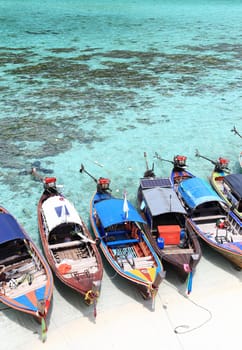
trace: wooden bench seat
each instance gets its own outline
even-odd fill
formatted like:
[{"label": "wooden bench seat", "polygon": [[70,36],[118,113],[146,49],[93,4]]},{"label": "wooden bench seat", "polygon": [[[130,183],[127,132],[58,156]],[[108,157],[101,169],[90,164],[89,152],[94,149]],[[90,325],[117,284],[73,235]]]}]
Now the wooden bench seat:
[{"label": "wooden bench seat", "polygon": [[138,243],[139,241],[139,239],[126,239],[122,240],[119,240],[107,242],[106,245],[109,246],[125,245],[132,243]]},{"label": "wooden bench seat", "polygon": [[154,262],[151,256],[147,256],[143,257],[139,257],[133,258],[135,268],[138,269],[146,268],[150,268],[154,266]]},{"label": "wooden bench seat", "polygon": [[115,231],[109,231],[105,232],[105,236],[103,237],[107,237],[115,235],[121,235],[130,234],[131,232],[132,231],[124,230],[119,230]]},{"label": "wooden bench seat", "polygon": [[163,251],[166,255],[179,254],[191,254],[193,253],[193,249],[191,248],[182,248],[178,249],[180,248],[173,249],[169,248],[171,249],[167,248],[169,249],[164,248]]},{"label": "wooden bench seat", "polygon": [[64,248],[75,247],[79,246],[82,242],[79,240],[75,240],[73,241],[65,242],[53,244],[49,245],[49,248],[55,250],[55,249]]},{"label": "wooden bench seat", "polygon": [[193,217],[192,220],[196,222],[197,221],[213,220],[218,219],[225,219],[225,216],[223,215],[209,215],[211,216],[207,215],[209,216],[203,216]]},{"label": "wooden bench seat", "polygon": [[15,263],[19,262],[29,257],[29,253],[25,252],[27,253],[18,254],[10,256],[0,260],[0,265],[11,265]]}]

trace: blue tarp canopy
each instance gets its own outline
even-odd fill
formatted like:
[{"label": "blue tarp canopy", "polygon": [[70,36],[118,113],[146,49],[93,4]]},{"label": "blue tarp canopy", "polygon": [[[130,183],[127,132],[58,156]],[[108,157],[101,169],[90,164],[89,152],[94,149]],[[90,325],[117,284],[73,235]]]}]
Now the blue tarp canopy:
[{"label": "blue tarp canopy", "polygon": [[16,239],[26,239],[26,237],[22,231],[21,227],[19,225],[12,215],[5,213],[0,213],[0,244]]},{"label": "blue tarp canopy", "polygon": [[100,202],[96,203],[95,208],[97,213],[104,228],[106,228],[112,225],[121,223],[125,222],[134,221],[142,223],[146,223],[145,222],[134,207],[133,207],[131,203],[127,201],[128,203],[128,210],[127,215],[125,214],[124,209],[124,200],[122,199],[107,199],[109,200],[104,200]]},{"label": "blue tarp canopy", "polygon": [[224,202],[206,181],[200,178],[195,177],[193,178],[182,181],[178,187],[178,191],[182,197],[189,207],[190,209],[194,209],[198,206],[207,202]]}]

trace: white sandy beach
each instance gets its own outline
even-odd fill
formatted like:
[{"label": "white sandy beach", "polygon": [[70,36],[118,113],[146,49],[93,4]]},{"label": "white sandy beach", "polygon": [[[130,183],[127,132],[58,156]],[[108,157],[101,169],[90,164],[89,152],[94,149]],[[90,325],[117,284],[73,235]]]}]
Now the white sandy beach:
[{"label": "white sandy beach", "polygon": [[223,349],[232,349],[238,346],[241,340],[242,308],[242,271],[236,271],[225,259],[203,245],[203,255],[193,280],[193,290],[189,297],[185,294],[185,285],[180,283],[175,276],[170,273],[161,285],[157,296],[154,311],[150,301],[143,301],[135,288],[131,287],[129,283],[114,275],[112,270],[106,266],[103,282],[101,295],[97,308],[97,317],[94,321],[92,307],[87,307],[80,299],[78,294],[71,291],[56,281],[52,308],[50,316],[48,334],[46,342],[42,343],[40,339],[40,330],[36,322],[29,317],[16,311],[6,310],[1,312],[1,320],[0,335],[2,343],[1,350],[17,350],[42,349],[48,350],[77,349],[96,349],[100,347],[107,350],[120,350],[134,348],[144,350],[155,347],[166,350]]}]

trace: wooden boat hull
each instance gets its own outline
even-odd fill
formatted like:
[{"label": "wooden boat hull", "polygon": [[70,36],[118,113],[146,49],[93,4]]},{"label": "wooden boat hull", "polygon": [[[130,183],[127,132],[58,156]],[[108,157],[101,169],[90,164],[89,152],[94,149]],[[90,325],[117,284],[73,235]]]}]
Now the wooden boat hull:
[{"label": "wooden boat hull", "polygon": [[185,169],[173,169],[171,173],[171,177],[170,177],[172,185],[174,186],[178,186],[181,182],[191,178],[195,176],[189,172]]},{"label": "wooden boat hull", "polygon": [[[35,244],[16,220],[5,208],[0,207],[0,215],[8,215],[8,221],[7,223],[12,230],[17,232],[15,240],[16,248],[21,235],[23,236],[23,241],[24,245],[15,254],[3,259],[2,253],[0,258],[1,270],[4,265],[4,278],[1,273],[0,290],[0,301],[12,308],[25,313],[31,315],[40,322],[45,321],[48,314],[53,292],[53,277],[47,262]],[[13,238],[8,242],[13,242]],[[2,227],[5,224],[1,222]]]},{"label": "wooden boat hull", "polygon": [[[96,213],[97,208],[96,203],[98,203],[102,200],[107,202],[113,198],[111,195],[107,194],[100,195],[96,192],[90,202],[90,220],[92,228],[96,238],[100,240],[100,248],[111,267],[122,277],[136,285],[145,299],[149,299],[154,298],[158,290],[160,284],[165,277],[165,273],[162,265],[147,238],[142,231],[140,233],[140,241],[134,238],[129,240],[130,243],[117,243],[117,245],[108,245],[104,236],[102,235],[98,226],[99,219]],[[121,262],[121,254],[119,262],[119,252],[126,250],[134,255],[129,258],[127,255]],[[112,204],[110,204],[109,211],[113,209]],[[120,222],[122,222],[122,216],[120,216]]]},{"label": "wooden boat hull", "polygon": [[[213,188],[207,184],[202,186],[202,193],[200,198],[197,192],[201,185],[199,182],[195,184],[197,190],[193,192],[193,186],[189,187],[187,181],[196,181],[197,178],[194,176],[189,179],[183,181],[180,186],[176,187],[183,205],[189,210],[189,219],[187,220],[188,228],[190,229],[196,234],[209,246],[224,256],[228,260],[237,267],[241,269],[242,253],[242,224],[240,219],[231,211],[225,201],[211,189]],[[197,198],[194,198],[196,192]]]},{"label": "wooden boat hull", "polygon": [[151,233],[149,226],[145,225],[145,231],[146,235],[160,259],[163,263],[167,270],[170,269],[174,270],[180,276],[181,280],[186,280],[190,272],[195,272],[197,266],[201,258],[202,253],[201,252],[201,248],[197,236],[193,233],[187,229],[187,234],[189,242],[185,243],[189,246],[181,248],[177,244],[174,248],[174,245],[168,245],[163,247],[165,248],[160,249],[154,237]]},{"label": "wooden boat hull", "polygon": [[219,243],[214,241],[214,239],[210,239],[210,235],[205,233],[199,229],[197,225],[195,225],[192,219],[188,219],[188,224],[195,234],[196,234],[210,247],[226,258],[229,261],[236,267],[240,269],[242,269],[242,242],[239,242],[238,247],[233,244],[229,242]]},{"label": "wooden boat hull", "polygon": [[[225,194],[224,189],[224,179],[227,174],[225,172],[221,171],[213,171],[211,176],[210,178],[210,182],[212,186],[221,198],[226,202],[229,207],[232,207],[232,203],[228,196],[228,195]],[[237,216],[241,221],[242,219],[242,210],[239,211],[238,209],[234,207],[232,210]]]},{"label": "wooden boat hull", "polygon": [[[201,248],[197,236],[185,227],[186,217],[186,213],[179,203],[179,201],[172,187],[168,183],[166,178],[145,178],[140,180],[140,184],[137,195],[137,200],[139,211],[144,220],[149,224],[144,225],[146,235],[156,253],[167,268],[171,268],[177,272],[182,280],[186,279],[190,273],[194,271],[201,258]],[[166,208],[167,199],[172,198],[170,205]],[[159,244],[161,235],[162,245]],[[152,211],[152,206],[154,206],[154,214]],[[175,207],[174,211],[170,209]],[[164,182],[164,188],[162,187]]]},{"label": "wooden boat hull", "polygon": [[[103,274],[103,266],[101,257],[95,242],[92,239],[92,237],[86,225],[81,219],[79,215],[75,210],[71,203],[64,197],[58,193],[48,194],[48,195],[44,192],[41,197],[38,204],[38,224],[40,236],[46,258],[57,278],[64,284],[82,295],[85,302],[90,305],[97,302],[100,293]],[[73,215],[74,221],[71,223],[64,223],[58,226],[58,224],[52,231],[48,231],[46,223],[46,215],[49,215],[47,210],[43,208],[46,202],[50,197],[53,201],[60,200],[61,205],[67,208],[68,214]],[[79,229],[81,225],[82,234],[89,240],[87,243],[83,243],[83,239],[76,234],[74,240],[70,240],[71,229],[72,226]],[[50,242],[50,235],[53,235],[53,232],[58,232],[58,234],[54,235],[59,240],[62,234],[71,241],[54,244]]]}]

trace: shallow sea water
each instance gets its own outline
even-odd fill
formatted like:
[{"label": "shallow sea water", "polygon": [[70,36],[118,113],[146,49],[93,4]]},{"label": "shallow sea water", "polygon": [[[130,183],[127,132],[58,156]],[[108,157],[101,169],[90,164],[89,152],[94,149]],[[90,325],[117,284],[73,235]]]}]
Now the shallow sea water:
[{"label": "shallow sea water", "polygon": [[[94,177],[110,177],[112,191],[121,196],[126,189],[128,198],[135,204],[138,182],[145,169],[144,152],[147,152],[150,167],[154,161],[156,175],[168,176],[172,165],[153,158],[156,151],[165,159],[172,160],[175,154],[187,155],[189,168],[195,174],[206,179],[212,169],[212,164],[194,156],[197,148],[202,154],[214,160],[221,156],[229,158],[232,171],[238,171],[238,155],[241,150],[241,140],[230,131],[234,125],[242,132],[242,79],[242,6],[241,1],[151,1],[117,1],[45,0],[38,3],[32,0],[0,0],[0,126],[1,130],[0,147],[0,182],[1,204],[11,211],[40,247],[37,224],[37,203],[42,191],[42,185],[27,175],[18,175],[24,171],[29,171],[34,162],[41,161],[41,168],[52,170],[59,184],[63,185],[63,192],[76,206],[84,220],[88,222],[89,202],[96,185],[89,176],[79,173],[81,162]],[[105,283],[109,284],[109,278],[105,274]]]}]

